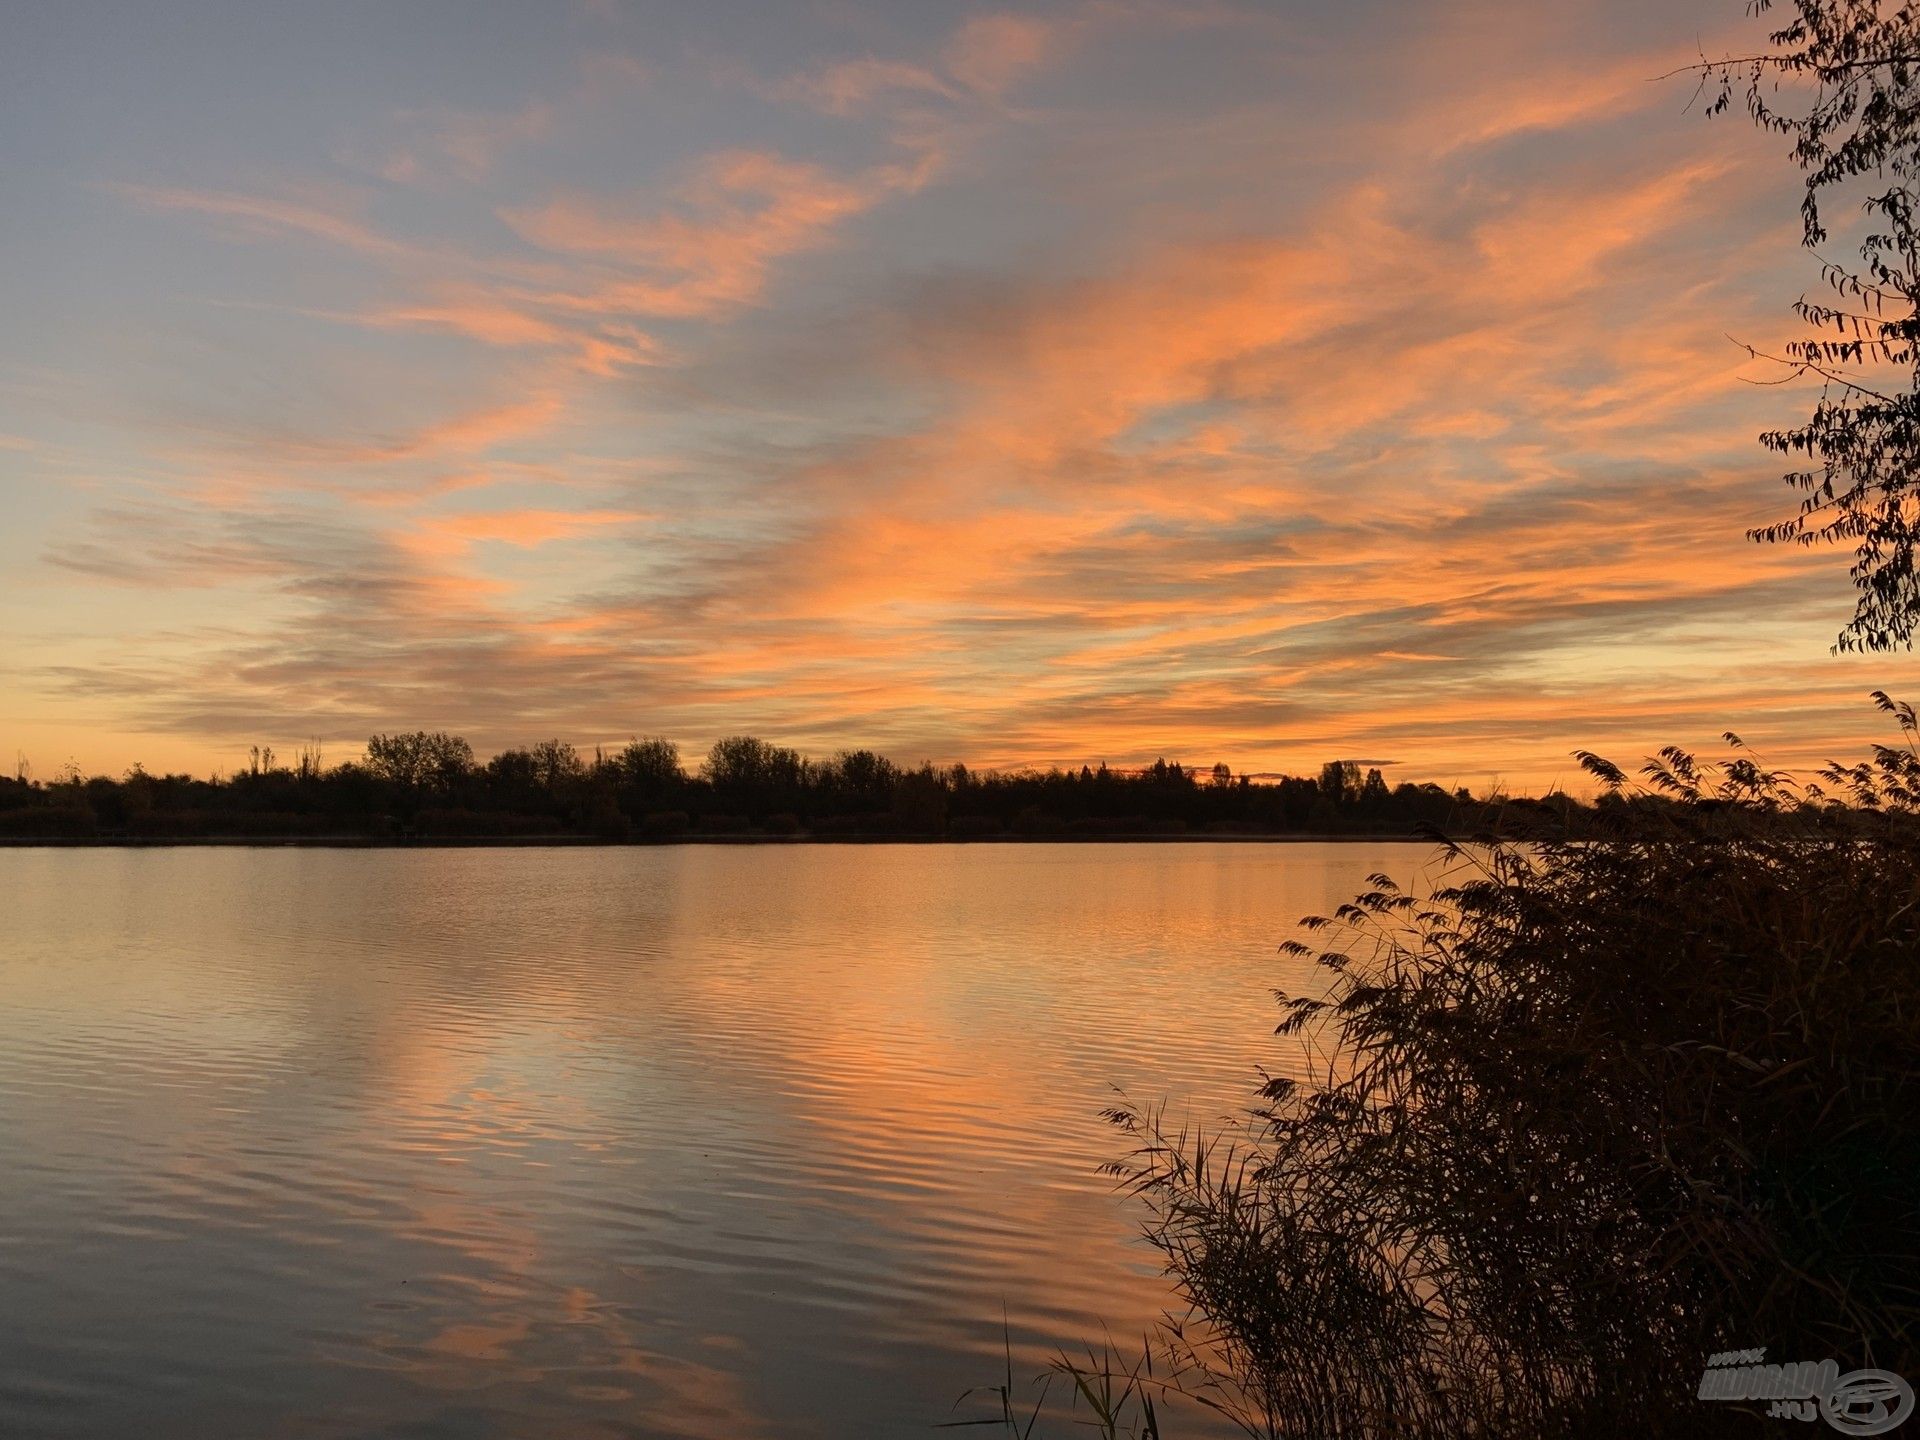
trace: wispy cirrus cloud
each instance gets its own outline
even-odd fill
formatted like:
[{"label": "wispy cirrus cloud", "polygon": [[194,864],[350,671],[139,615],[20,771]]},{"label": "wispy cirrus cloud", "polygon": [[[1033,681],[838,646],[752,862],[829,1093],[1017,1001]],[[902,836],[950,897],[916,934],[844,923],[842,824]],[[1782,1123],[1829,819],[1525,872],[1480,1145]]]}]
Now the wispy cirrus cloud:
[{"label": "wispy cirrus cloud", "polygon": [[557,126],[556,106],[537,98],[509,111],[479,112],[445,108],[403,111],[394,120],[403,133],[375,163],[378,175],[394,184],[407,185],[435,182],[443,177],[472,184],[486,180],[503,152],[551,138]]},{"label": "wispy cirrus cloud", "polygon": [[1000,12],[974,15],[962,21],[931,60],[862,56],[833,60],[790,77],[770,89],[774,95],[805,102],[835,115],[856,116],[881,103],[931,99],[953,104],[998,100],[1018,81],[1035,73],[1084,21]]},{"label": "wispy cirrus cloud", "polygon": [[591,272],[586,287],[557,289],[536,298],[550,307],[567,310],[605,307],[619,312],[655,316],[704,316],[762,298],[771,268],[778,260],[825,245],[845,222],[872,207],[889,189],[885,177],[845,177],[768,152],[732,151],[706,157],[664,211],[630,210],[581,194],[556,197],[535,208],[505,210],[501,218],[523,238],[546,251],[587,257],[607,270]]},{"label": "wispy cirrus cloud", "polygon": [[130,182],[115,182],[109,187],[133,205],[160,211],[182,212],[203,217],[241,238],[299,237],[386,259],[433,263],[446,259],[448,254],[383,233],[358,213],[358,198],[344,203],[338,194],[329,198],[269,195]]}]

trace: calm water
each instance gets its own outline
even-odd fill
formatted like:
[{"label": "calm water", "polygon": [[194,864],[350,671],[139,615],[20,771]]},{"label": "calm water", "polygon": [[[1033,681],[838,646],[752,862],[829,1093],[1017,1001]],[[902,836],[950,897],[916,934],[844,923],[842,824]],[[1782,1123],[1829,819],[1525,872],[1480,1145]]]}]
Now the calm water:
[{"label": "calm water", "polygon": [[386,852],[268,850],[0,851],[0,1436],[285,1437],[926,1436],[965,1387],[998,1378],[1005,1305],[1019,1374],[1038,1373],[1053,1348],[1101,1333],[1137,1334],[1167,1295],[1128,1206],[1095,1171],[1120,1140],[1096,1117],[1116,1087],[1210,1117],[1246,1104],[1256,1063],[1285,1066],[1269,992],[1303,977],[1273,952],[1303,913],[1330,911],[1374,869],[1412,878],[1425,847],[1374,845],[736,848]]}]

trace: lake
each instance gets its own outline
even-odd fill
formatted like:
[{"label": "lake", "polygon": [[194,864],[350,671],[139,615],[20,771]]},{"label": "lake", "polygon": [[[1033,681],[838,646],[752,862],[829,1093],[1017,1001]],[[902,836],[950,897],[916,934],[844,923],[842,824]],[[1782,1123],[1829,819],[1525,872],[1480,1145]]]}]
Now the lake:
[{"label": "lake", "polygon": [[1428,846],[1370,844],[919,845],[460,850],[0,850],[0,1435],[43,1437],[924,1437],[937,1422],[987,1414],[959,1393],[1001,1378],[1005,1313],[1017,1379],[1039,1373],[1058,1346],[1138,1335],[1169,1297],[1131,1206],[1096,1169],[1124,1147],[1098,1114],[1120,1091],[1210,1119],[1252,1103],[1256,1064],[1290,1068],[1270,991],[1316,981],[1274,950],[1304,913],[1329,913],[1377,870],[1413,880]]}]

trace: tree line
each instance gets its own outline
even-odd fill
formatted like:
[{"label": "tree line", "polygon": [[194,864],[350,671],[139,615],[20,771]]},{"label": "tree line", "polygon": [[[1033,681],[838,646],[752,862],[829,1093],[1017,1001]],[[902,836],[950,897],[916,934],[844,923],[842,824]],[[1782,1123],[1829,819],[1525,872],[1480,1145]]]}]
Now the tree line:
[{"label": "tree line", "polygon": [[327,766],[317,746],[303,748],[290,763],[259,747],[237,773],[212,778],[150,773],[137,764],[119,776],[87,776],[72,768],[52,780],[0,779],[0,836],[22,839],[315,838],[418,839],[584,837],[613,841],[712,836],[1031,838],[1204,834],[1370,834],[1469,833],[1498,813],[1537,811],[1565,818],[1588,808],[1563,794],[1521,800],[1411,782],[1389,785],[1378,768],[1332,760],[1311,776],[1248,776],[1220,763],[1204,769],[1161,760],[1141,769],[1090,767],[978,772],[962,764],[905,766],[869,749],[842,750],[822,760],[752,736],[723,737],[691,768],[671,739],[648,738],[587,754],[557,738],[479,759],[466,739],[441,731],[373,735],[360,757]]}]

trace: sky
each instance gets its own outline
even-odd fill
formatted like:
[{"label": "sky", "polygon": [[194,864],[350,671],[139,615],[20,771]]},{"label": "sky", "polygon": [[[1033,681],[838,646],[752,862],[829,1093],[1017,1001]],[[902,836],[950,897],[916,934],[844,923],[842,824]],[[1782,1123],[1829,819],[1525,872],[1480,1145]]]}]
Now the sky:
[{"label": "sky", "polygon": [[1390,780],[1575,787],[1579,747],[1629,762],[1667,742],[1709,750],[1731,729],[1780,766],[1854,757],[1886,733],[1868,692],[1916,693],[1913,657],[1832,654],[1852,605],[1843,555],[1756,546],[1743,536],[1794,503],[1755,435],[1812,403],[1740,348],[1784,346],[1819,261],[1798,246],[1798,180],[1778,140],[1703,111],[1676,65],[1757,44],[1739,0],[1349,4],[1099,0],[1007,7],[902,0],[176,3],[0,2],[0,751],[33,771],[233,770],[252,744],[351,758],[375,730],[449,728],[487,752],[556,735],[584,748],[664,734],[692,760],[721,734],[988,767],[1174,760],[1298,774],[1336,757],[1386,765]]}]

